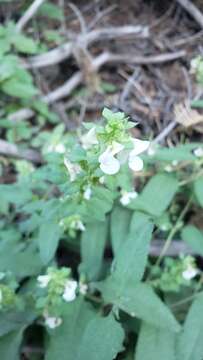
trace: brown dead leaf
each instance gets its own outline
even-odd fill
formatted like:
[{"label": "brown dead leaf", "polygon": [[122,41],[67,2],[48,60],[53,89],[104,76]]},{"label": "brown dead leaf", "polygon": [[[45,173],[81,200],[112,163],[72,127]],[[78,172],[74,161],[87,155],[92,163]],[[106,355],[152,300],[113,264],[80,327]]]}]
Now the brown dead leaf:
[{"label": "brown dead leaf", "polygon": [[196,127],[196,125],[202,125],[203,123],[203,115],[198,113],[196,110],[192,109],[191,108],[188,102],[183,103],[185,104],[179,104],[175,106],[174,111],[175,118],[176,122],[187,128],[190,127]]}]

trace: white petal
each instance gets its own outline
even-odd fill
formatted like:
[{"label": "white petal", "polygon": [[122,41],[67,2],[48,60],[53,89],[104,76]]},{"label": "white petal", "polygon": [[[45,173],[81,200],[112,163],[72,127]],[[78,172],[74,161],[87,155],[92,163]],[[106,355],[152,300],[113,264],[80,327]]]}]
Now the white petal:
[{"label": "white petal", "polygon": [[203,157],[203,148],[199,148],[201,147],[197,148],[194,150],[194,155],[197,157]]},{"label": "white petal", "polygon": [[115,155],[124,149],[124,145],[121,144],[117,142],[113,141],[110,151],[111,151],[112,155]]},{"label": "white petal", "polygon": [[76,298],[76,294],[75,292],[77,288],[78,285],[76,281],[72,280],[68,280],[65,285],[65,289],[63,295],[62,294],[63,299],[67,302],[71,302],[72,301]]},{"label": "white petal", "polygon": [[39,282],[39,287],[44,288],[46,288],[51,278],[51,276],[49,275],[41,275],[37,277],[37,281]]},{"label": "white petal", "polygon": [[67,158],[64,158],[64,164],[66,167],[69,173],[71,183],[72,182],[76,179],[76,178],[80,171],[81,170],[79,165],[71,163]]},{"label": "white petal", "polygon": [[92,147],[94,145],[98,144],[98,141],[96,135],[96,128],[94,127],[92,127],[88,132],[81,137],[81,139],[82,145],[84,149],[88,149]]},{"label": "white petal", "polygon": [[132,200],[136,198],[138,194],[137,192],[128,192],[124,191],[123,190],[122,195],[120,199],[120,203],[124,206],[127,206],[131,201]]},{"label": "white petal", "polygon": [[182,275],[185,280],[190,280],[195,277],[198,273],[198,270],[192,267],[188,267],[188,269],[187,269],[184,271],[183,271]]},{"label": "white petal", "polygon": [[62,320],[59,316],[58,318],[56,317],[46,317],[45,319],[45,323],[49,328],[53,329],[61,325],[62,324]]},{"label": "white petal", "polygon": [[132,140],[134,148],[133,151],[134,151],[134,155],[138,155],[142,153],[148,149],[150,145],[150,142],[149,141],[145,141],[133,138]]},{"label": "white petal", "polygon": [[65,144],[59,143],[61,144],[57,144],[54,149],[55,149],[55,152],[59,153],[63,154],[61,153],[65,153],[66,149],[64,145]]},{"label": "white petal", "polygon": [[85,227],[83,223],[81,222],[83,221],[77,220],[75,224],[75,229],[78,230],[85,231],[86,228]]},{"label": "white petal", "polygon": [[116,174],[119,170],[120,169],[120,165],[119,161],[115,158],[109,150],[108,148],[105,152],[100,155],[99,160],[100,164],[100,168],[105,174],[112,175]]},{"label": "white petal", "polygon": [[92,191],[90,187],[87,187],[86,190],[85,190],[83,195],[84,199],[89,200],[90,200],[92,193]]},{"label": "white petal", "polygon": [[83,283],[80,283],[79,286],[79,291],[82,295],[86,295],[88,289],[88,285]]},{"label": "white petal", "polygon": [[142,170],[144,165],[143,161],[139,156],[135,156],[133,152],[134,151],[132,151],[129,156],[129,166],[131,170],[136,171],[140,171]]}]

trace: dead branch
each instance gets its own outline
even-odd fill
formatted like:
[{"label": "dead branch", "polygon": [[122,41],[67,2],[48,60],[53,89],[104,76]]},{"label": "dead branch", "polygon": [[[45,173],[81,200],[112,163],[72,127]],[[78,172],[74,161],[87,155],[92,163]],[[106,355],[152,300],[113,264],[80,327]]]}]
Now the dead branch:
[{"label": "dead branch", "polygon": [[16,25],[16,31],[20,32],[21,31],[22,31],[25,26],[30,19],[35,15],[39,8],[45,0],[35,0],[19,20]]},{"label": "dead branch", "polygon": [[[175,240],[173,241],[172,241],[170,246],[167,250],[165,254],[165,256],[177,256],[181,254],[188,255],[195,255],[195,253],[187,244],[182,241]],[[163,240],[153,240],[150,247],[150,256],[155,256],[155,257],[159,256],[163,247]]]},{"label": "dead branch", "polygon": [[5,156],[9,156],[11,157],[24,159],[32,162],[38,164],[42,163],[42,158],[40,154],[36,151],[31,149],[18,149],[20,148],[16,145],[3,140],[0,140],[0,154]]},{"label": "dead branch", "polygon": [[[108,63],[129,63],[138,65],[147,64],[156,64],[172,61],[185,56],[187,52],[183,51],[179,51],[174,53],[167,53],[159,55],[149,56],[143,56],[119,54],[112,54],[108,52],[104,52],[93,60],[92,64],[92,68],[94,71],[98,71],[100,67]],[[51,104],[56,101],[65,97],[69,96],[72,91],[83,81],[83,75],[82,71],[78,71],[66,82],[61,86],[55,90],[44,96],[42,96],[40,100],[46,102],[47,104]],[[28,119],[34,115],[34,111],[30,109],[22,109],[9,115],[8,119],[12,121],[16,121]]]},{"label": "dead branch", "polygon": [[95,42],[110,39],[126,37],[133,36],[145,37],[149,36],[147,27],[139,26],[122,26],[120,27],[114,27],[102,29],[97,29],[90,32],[84,35],[79,35],[72,41],[70,41],[43,54],[30,57],[28,62],[26,62],[22,65],[26,68],[38,68],[47,66],[54,65],[63,61],[71,56],[75,47],[76,43],[80,44],[84,43],[88,46]]},{"label": "dead branch", "polygon": [[176,0],[190,15],[194,18],[201,28],[203,28],[203,15],[201,11],[189,0]]}]

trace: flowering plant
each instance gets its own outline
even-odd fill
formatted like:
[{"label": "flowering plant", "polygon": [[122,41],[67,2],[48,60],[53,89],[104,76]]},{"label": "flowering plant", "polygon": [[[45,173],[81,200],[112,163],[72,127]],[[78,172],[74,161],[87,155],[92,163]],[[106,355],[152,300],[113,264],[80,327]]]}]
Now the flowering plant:
[{"label": "flowering plant", "polygon": [[[185,144],[172,148],[161,148],[153,142],[134,138],[132,129],[134,125],[123,113],[104,109],[100,123],[84,123],[85,133],[67,134],[62,126],[55,129],[56,140],[53,135],[43,145],[44,163],[38,169],[25,161],[14,162],[17,174],[17,182],[0,186],[2,220],[0,224],[0,308],[2,319],[0,323],[0,353],[5,354],[4,360],[17,358],[19,353],[25,355],[27,347],[32,343],[28,335],[36,327],[42,331],[44,342],[40,341],[40,360],[44,355],[47,360],[85,359],[112,360],[117,357],[124,359],[142,359],[146,345],[153,350],[157,359],[161,345],[166,343],[166,354],[177,354],[178,358],[191,360],[184,346],[186,334],[190,332],[190,323],[196,320],[198,328],[202,330],[202,320],[197,315],[203,304],[202,287],[202,273],[192,255],[186,255],[188,248],[175,258],[169,257],[174,245],[179,246],[184,242],[194,253],[203,254],[202,242],[203,236],[201,229],[190,222],[186,223],[185,216],[203,206],[202,182],[203,146],[197,143]],[[175,307],[184,304],[182,318],[177,317]],[[11,344],[12,354],[4,348]],[[174,241],[174,235],[179,237],[178,245]]]}]

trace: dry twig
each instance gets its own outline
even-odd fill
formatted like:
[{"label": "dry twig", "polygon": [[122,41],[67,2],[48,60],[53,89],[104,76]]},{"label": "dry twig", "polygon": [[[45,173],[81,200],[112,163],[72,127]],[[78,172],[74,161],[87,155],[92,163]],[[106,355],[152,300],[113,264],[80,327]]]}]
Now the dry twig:
[{"label": "dry twig", "polygon": [[200,26],[202,29],[203,27],[203,15],[201,11],[189,0],[176,0],[189,14],[193,17]]},{"label": "dry twig", "polygon": [[37,164],[42,163],[42,158],[40,154],[36,151],[31,149],[22,150],[24,149],[19,149],[17,145],[13,144],[3,140],[0,140],[0,154],[5,156],[9,156],[11,157],[24,159],[32,162]]},{"label": "dry twig", "polygon": [[21,31],[22,31],[25,26],[30,19],[35,15],[39,8],[45,0],[35,0],[19,20],[16,25],[16,31],[20,32]]}]

